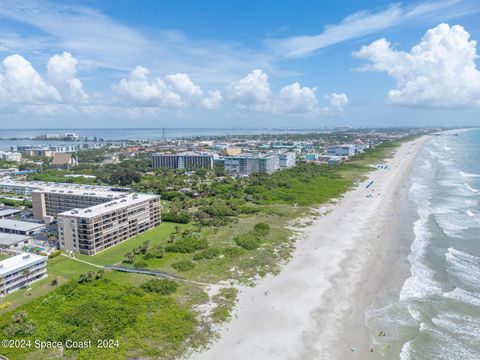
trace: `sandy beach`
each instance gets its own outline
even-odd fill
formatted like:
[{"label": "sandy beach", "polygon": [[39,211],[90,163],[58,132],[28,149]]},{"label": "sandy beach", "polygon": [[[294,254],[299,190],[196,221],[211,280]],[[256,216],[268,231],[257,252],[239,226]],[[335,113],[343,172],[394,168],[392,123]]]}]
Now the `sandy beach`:
[{"label": "sandy beach", "polygon": [[[311,226],[298,229],[300,233],[292,259],[277,276],[269,276],[259,282],[256,287],[241,287],[236,311],[232,320],[222,331],[220,339],[205,352],[193,354],[190,358],[195,360],[316,359],[376,359],[379,355],[375,348],[371,353],[371,334],[364,324],[365,310],[369,308],[379,292],[400,288],[407,273],[397,271],[396,262],[406,262],[405,258],[397,255],[408,247],[408,241],[398,236],[399,220],[399,201],[415,159],[427,136],[400,146],[392,158],[386,160],[387,168],[372,171],[366,180],[333,205],[324,206],[320,210],[324,215],[317,217]],[[365,187],[373,180],[372,186]]]}]

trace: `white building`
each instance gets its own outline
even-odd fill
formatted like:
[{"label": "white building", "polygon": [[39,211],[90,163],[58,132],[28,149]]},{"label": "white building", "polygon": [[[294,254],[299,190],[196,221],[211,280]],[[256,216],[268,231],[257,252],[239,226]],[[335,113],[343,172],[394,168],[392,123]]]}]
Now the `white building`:
[{"label": "white building", "polygon": [[160,199],[159,195],[141,194],[130,194],[125,197],[108,202],[82,209],[75,209],[57,214],[60,249],[88,255],[93,255],[102,250],[120,243],[138,234],[160,225],[161,221],[160,209],[161,211]]},{"label": "white building", "polygon": [[31,283],[39,280],[47,276],[47,257],[33,254],[21,254],[9,258],[0,262],[0,296],[4,296]]},{"label": "white building", "polygon": [[236,156],[230,156],[224,157],[224,167],[227,172],[234,174],[240,174],[244,175],[254,173],[266,173],[270,174],[278,170],[279,170],[279,157],[275,154],[263,154],[244,154]]},{"label": "white building", "polygon": [[350,144],[343,144],[341,145],[336,145],[328,146],[327,151],[327,155],[330,156],[344,156],[349,157],[355,155],[355,146]]},{"label": "white building", "polygon": [[296,162],[296,153],[294,152],[284,152],[286,153],[282,153],[278,154],[279,162],[279,167],[282,169],[289,168],[295,166]]},{"label": "white building", "polygon": [[16,162],[20,162],[22,158],[22,157],[21,153],[17,152],[13,152],[7,151],[9,152],[0,152],[0,159],[4,161]]}]

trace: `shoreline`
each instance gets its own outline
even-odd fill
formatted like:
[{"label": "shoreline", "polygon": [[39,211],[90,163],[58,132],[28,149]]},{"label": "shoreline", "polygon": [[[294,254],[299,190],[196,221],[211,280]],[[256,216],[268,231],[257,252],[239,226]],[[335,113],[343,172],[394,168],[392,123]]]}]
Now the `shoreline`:
[{"label": "shoreline", "polygon": [[[394,156],[383,161],[390,167],[373,171],[368,174],[369,178],[347,193],[335,204],[320,207],[322,215],[306,228],[296,229],[304,239],[297,241],[293,257],[277,276],[270,275],[259,281],[256,287],[239,287],[239,300],[232,319],[220,332],[220,339],[204,352],[195,352],[188,358],[198,360],[233,359],[354,359],[375,358],[376,352],[370,353],[371,334],[364,324],[365,310],[372,305],[379,292],[388,290],[381,285],[385,279],[394,283],[391,287],[399,290],[408,274],[405,270],[392,274],[391,262],[396,259],[406,261],[406,257],[399,259],[397,255],[405,251],[406,242],[395,241],[397,228],[400,196],[408,180],[415,158],[428,137],[424,136],[397,147]],[[374,180],[373,185],[367,189],[365,185]]]}]

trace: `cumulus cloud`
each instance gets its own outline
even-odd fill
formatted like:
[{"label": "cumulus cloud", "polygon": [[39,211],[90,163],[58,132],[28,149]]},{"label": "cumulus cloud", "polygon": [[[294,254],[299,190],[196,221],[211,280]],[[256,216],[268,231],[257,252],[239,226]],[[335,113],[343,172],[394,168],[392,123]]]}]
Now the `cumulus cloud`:
[{"label": "cumulus cloud", "polygon": [[16,54],[5,58],[2,63],[2,68],[0,72],[0,105],[19,104],[23,103],[30,104],[40,104],[48,102],[57,102],[61,101],[61,96],[57,89],[49,84],[39,75],[30,62],[20,55]]},{"label": "cumulus cloud", "polygon": [[328,104],[327,106],[323,108],[324,113],[331,115],[338,115],[342,113],[343,113],[344,108],[348,103],[348,98],[346,94],[342,93],[332,93],[328,95],[326,95],[327,102],[328,100]]},{"label": "cumulus cloud", "polygon": [[376,41],[354,53],[355,57],[372,62],[360,69],[366,71],[385,72],[397,81],[396,88],[388,91],[388,101],[393,104],[431,108],[459,108],[471,106],[480,106],[480,72],[477,68],[475,61],[478,57],[476,50],[476,42],[470,39],[470,35],[462,26],[456,25],[451,27],[447,24],[441,24],[436,27],[427,31],[420,43],[416,45],[408,52],[393,49],[390,42],[382,38]]},{"label": "cumulus cloud", "polygon": [[317,88],[302,86],[297,82],[285,86],[281,88],[277,95],[273,93],[268,80],[268,76],[261,70],[257,69],[252,71],[243,78],[238,81],[233,83],[228,87],[227,92],[229,98],[238,108],[256,111],[267,111],[280,114],[300,114],[323,115],[334,115],[341,114],[348,101],[345,94],[331,94],[326,97],[329,103],[326,107],[320,107],[316,94]]},{"label": "cumulus cloud", "polygon": [[259,69],[253,70],[243,78],[238,81],[231,84],[230,85],[227,90],[228,96],[231,101],[240,107],[253,108],[263,108],[269,105],[272,99],[272,93],[268,79],[268,75]]},{"label": "cumulus cloud", "polygon": [[292,84],[285,86],[280,90],[278,98],[278,107],[281,112],[294,113],[308,113],[316,111],[318,108],[318,102],[317,98],[315,94],[317,88],[301,87],[299,83],[297,82]]},{"label": "cumulus cloud", "polygon": [[88,96],[83,89],[83,85],[80,80],[76,78],[77,72],[78,60],[68,52],[63,52],[61,55],[57,54],[50,58],[47,64],[47,72],[48,78],[57,88],[62,94],[64,98],[74,103],[84,103],[88,100]]},{"label": "cumulus cloud", "polygon": [[201,102],[201,106],[204,108],[209,110],[217,108],[223,100],[223,97],[220,92],[221,91],[215,90],[208,92],[208,96],[204,98]]},{"label": "cumulus cloud", "polygon": [[185,108],[191,106],[197,106],[209,109],[216,108],[220,104],[222,97],[219,91],[209,91],[207,96],[204,95],[204,91],[190,79],[187,74],[179,73],[167,75],[165,81],[159,78],[149,79],[149,71],[144,67],[138,66],[131,71],[128,77],[120,80],[118,84],[113,85],[113,89],[119,94],[139,105],[177,109]]}]

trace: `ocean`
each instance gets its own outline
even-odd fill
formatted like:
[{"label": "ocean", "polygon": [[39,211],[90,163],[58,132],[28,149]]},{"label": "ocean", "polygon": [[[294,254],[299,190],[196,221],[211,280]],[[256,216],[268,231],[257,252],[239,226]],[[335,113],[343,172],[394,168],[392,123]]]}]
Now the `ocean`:
[{"label": "ocean", "polygon": [[[366,313],[366,325],[371,329],[384,329],[385,334],[375,335],[379,350],[385,357],[406,360],[456,359],[463,360],[480,359],[480,166],[480,129],[444,132],[428,141],[418,157],[410,178],[407,200],[417,213],[412,224],[414,237],[408,254],[409,274],[395,300],[384,306]],[[391,349],[399,350],[394,357]]]}]

